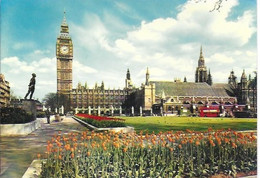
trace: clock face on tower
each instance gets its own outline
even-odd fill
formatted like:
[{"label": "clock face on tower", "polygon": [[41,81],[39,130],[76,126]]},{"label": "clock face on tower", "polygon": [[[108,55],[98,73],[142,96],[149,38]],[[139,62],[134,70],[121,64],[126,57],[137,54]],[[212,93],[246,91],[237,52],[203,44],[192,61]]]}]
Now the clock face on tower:
[{"label": "clock face on tower", "polygon": [[60,49],[61,54],[68,54],[69,50],[68,46],[61,46]]}]

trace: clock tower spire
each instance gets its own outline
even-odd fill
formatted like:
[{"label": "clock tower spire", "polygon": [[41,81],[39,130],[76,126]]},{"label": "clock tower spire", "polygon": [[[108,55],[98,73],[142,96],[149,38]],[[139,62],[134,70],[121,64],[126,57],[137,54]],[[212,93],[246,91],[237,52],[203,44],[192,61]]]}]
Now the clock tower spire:
[{"label": "clock tower spire", "polygon": [[69,97],[72,90],[72,71],[73,51],[73,47],[72,40],[69,34],[69,27],[67,23],[66,17],[66,13],[64,10],[64,15],[63,20],[60,27],[60,33],[57,38],[56,44],[56,48],[57,68],[57,93],[66,95]]}]

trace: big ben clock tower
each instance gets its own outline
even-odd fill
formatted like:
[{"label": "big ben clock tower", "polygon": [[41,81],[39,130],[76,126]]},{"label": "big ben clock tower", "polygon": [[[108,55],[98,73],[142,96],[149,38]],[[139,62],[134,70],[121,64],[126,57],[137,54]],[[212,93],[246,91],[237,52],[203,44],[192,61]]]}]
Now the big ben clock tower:
[{"label": "big ben clock tower", "polygon": [[56,46],[57,69],[57,93],[67,95],[69,98],[70,93],[72,90],[72,71],[73,51],[73,47],[72,40],[69,34],[69,29],[68,25],[66,21],[65,12],[64,13],[64,17],[61,26],[60,33],[57,39]]}]

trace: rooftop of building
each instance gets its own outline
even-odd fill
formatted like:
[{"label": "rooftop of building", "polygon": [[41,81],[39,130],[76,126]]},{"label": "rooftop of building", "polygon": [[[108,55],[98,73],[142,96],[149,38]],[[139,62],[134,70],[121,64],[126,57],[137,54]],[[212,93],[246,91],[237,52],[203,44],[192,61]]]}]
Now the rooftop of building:
[{"label": "rooftop of building", "polygon": [[230,85],[229,84],[221,83],[214,84],[211,86],[204,82],[205,83],[185,82],[164,81],[152,81],[150,82],[155,84],[155,94],[160,96],[164,92],[166,96],[204,96],[225,97],[230,97],[234,96]]}]

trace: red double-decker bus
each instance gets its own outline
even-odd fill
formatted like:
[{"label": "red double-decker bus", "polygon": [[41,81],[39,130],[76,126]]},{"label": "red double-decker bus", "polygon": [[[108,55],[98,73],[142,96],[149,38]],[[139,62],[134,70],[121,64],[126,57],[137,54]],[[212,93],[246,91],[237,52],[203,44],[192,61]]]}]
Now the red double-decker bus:
[{"label": "red double-decker bus", "polygon": [[199,112],[200,110],[199,116],[202,117],[219,117],[220,111],[219,107],[217,106],[209,106],[207,107],[200,107],[200,108]]}]

